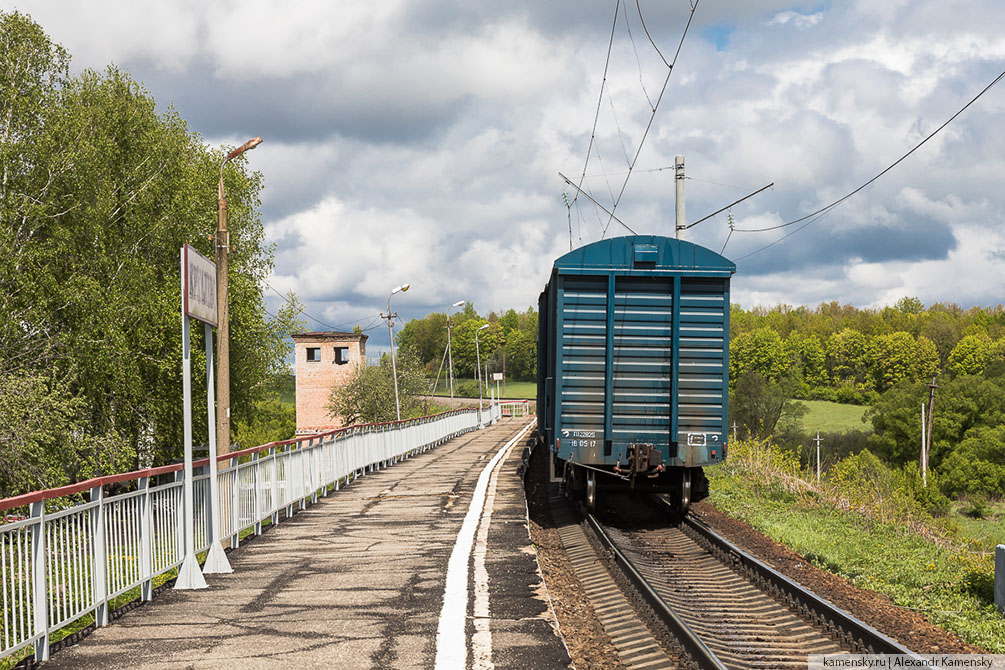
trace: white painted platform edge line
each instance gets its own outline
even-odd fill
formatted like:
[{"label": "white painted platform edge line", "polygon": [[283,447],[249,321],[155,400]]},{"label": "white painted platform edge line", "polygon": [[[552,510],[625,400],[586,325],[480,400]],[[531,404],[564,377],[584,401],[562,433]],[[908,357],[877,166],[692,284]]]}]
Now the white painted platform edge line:
[{"label": "white painted platform edge line", "polygon": [[509,448],[519,440],[536,421],[531,421],[500,449],[482,471],[476,484],[473,496],[448,562],[448,568],[442,608],[437,630],[437,648],[435,666],[436,670],[454,670],[467,667],[466,619],[468,599],[468,569],[475,531],[483,509],[490,474]]},{"label": "white painted platform edge line", "polygon": [[484,505],[474,539],[472,567],[474,574],[473,620],[474,632],[471,638],[472,670],[494,670],[492,659],[492,641],[488,586],[488,574],[486,566],[486,556],[488,549],[488,537],[495,503],[500,471],[515,446],[511,440],[501,451],[502,456],[490,473]]}]

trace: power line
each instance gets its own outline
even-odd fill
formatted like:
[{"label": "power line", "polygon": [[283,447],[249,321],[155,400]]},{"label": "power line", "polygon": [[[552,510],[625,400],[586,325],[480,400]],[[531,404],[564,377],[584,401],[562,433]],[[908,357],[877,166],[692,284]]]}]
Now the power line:
[{"label": "power line", "polygon": [[[693,5],[672,62],[667,64],[668,72],[662,88],[652,112],[651,116],[641,139],[634,157],[629,165],[629,169],[618,196],[615,200],[612,208],[609,212],[610,216],[603,234],[605,235],[611,222],[615,218],[614,214],[619,204],[631,175],[633,169],[643,147],[656,115],[659,106],[664,96],[688,31],[693,19],[694,13],[700,0],[696,0]],[[640,16],[642,12],[639,6]],[[646,26],[643,19],[643,26]]]},{"label": "power line", "polygon": [[702,222],[713,217],[739,203],[756,195],[765,190],[774,186],[774,182],[758,189],[702,218],[684,227],[689,229]]},{"label": "power line", "polygon": [[[321,325],[331,330],[336,330],[360,323],[371,316],[366,316],[354,321],[347,322],[343,324],[333,325],[327,323],[315,317],[308,313],[302,308],[299,313],[307,317]],[[294,304],[289,298],[281,293],[270,284],[267,283],[268,287],[280,297],[289,304]],[[275,318],[279,318],[274,315],[271,315]],[[376,318],[380,318],[378,314]]]},{"label": "power line", "polygon": [[[596,129],[602,104],[604,88],[605,88],[607,75],[616,27],[618,19],[618,11],[620,7],[620,0],[617,0],[609,43],[605,64],[598,103],[587,153],[582,174],[580,179],[579,186],[581,186],[586,173],[595,137]],[[578,191],[573,200],[575,203],[578,198],[579,193]]]},{"label": "power line", "polygon": [[[621,171],[617,172],[587,175],[590,179],[602,177],[627,175],[629,171]],[[674,169],[673,165],[656,168],[635,170],[635,173],[650,173],[664,171],[670,169]]]},{"label": "power line", "polygon": [[767,249],[781,242],[802,230],[806,227],[833,211],[829,209],[820,213],[812,219],[778,239],[754,251],[735,259],[736,262],[740,261]]},{"label": "power line", "polygon": [[844,196],[826,206],[797,219],[779,225],[755,229],[735,229],[735,232],[765,232],[784,228],[807,220],[822,214],[835,207],[873,183],[907,158],[952,122],[1005,76],[1005,70],[973,98],[936,129],[916,145],[890,165],[860,186]]},{"label": "power line", "polygon": [[[691,176],[685,176],[685,179],[729,188],[741,191],[751,191],[750,187],[742,187],[709,180],[702,179]],[[664,168],[659,168],[659,170],[673,169],[675,166],[668,166]]]}]

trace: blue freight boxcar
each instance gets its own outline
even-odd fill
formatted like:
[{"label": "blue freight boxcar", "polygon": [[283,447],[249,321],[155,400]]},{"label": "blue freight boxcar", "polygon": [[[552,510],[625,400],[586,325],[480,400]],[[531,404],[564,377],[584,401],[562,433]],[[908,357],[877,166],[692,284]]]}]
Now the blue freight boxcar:
[{"label": "blue freight boxcar", "polygon": [[708,248],[665,237],[639,235],[603,240],[569,252],[555,261],[551,276],[539,300],[538,369],[539,437],[551,453],[556,475],[564,476],[568,490],[594,508],[599,490],[614,487],[672,494],[682,509],[707,495],[707,482],[700,468],[722,461],[726,457],[730,280],[736,265]]}]

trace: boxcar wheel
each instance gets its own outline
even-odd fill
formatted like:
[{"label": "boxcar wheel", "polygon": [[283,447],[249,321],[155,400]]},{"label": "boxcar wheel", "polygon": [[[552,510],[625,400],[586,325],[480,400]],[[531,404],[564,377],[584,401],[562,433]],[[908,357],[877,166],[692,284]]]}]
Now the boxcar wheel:
[{"label": "boxcar wheel", "polygon": [[680,502],[680,510],[682,514],[686,514],[691,504],[691,468],[684,468],[682,472]]},{"label": "boxcar wheel", "polygon": [[586,481],[585,502],[588,512],[593,513],[596,511],[597,494],[596,479],[596,473],[592,470],[588,470],[586,474]]},{"label": "boxcar wheel", "polygon": [[577,495],[576,490],[576,486],[575,467],[567,461],[564,468],[564,486],[566,498],[571,501],[576,499]]}]

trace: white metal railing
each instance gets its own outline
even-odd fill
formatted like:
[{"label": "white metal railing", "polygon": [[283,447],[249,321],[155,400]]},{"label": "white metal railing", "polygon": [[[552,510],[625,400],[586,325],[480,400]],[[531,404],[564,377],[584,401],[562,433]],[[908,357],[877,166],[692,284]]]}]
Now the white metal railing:
[{"label": "white metal railing", "polygon": [[[36,662],[48,659],[50,634],[90,613],[98,626],[107,625],[110,600],[138,586],[142,600],[153,598],[154,578],[180,566],[185,554],[182,463],[89,480],[78,484],[0,500],[0,511],[30,508],[26,519],[11,514],[0,528],[0,659],[33,644]],[[287,517],[349,481],[479,427],[478,411],[468,409],[397,422],[353,426],[308,437],[264,445],[220,457],[219,481],[221,538],[237,548],[241,532],[249,528],[259,535],[265,522],[280,523],[280,511]],[[196,552],[206,551],[213,541],[209,505],[209,458],[194,462],[194,531]],[[496,422],[503,413],[497,404],[484,412],[484,423]],[[132,491],[106,496],[105,487],[117,484]],[[72,505],[73,498],[87,492],[89,501]]]},{"label": "white metal railing", "polygon": [[499,403],[499,411],[501,417],[521,417],[530,415],[529,400],[523,399],[521,400],[504,400]]}]

